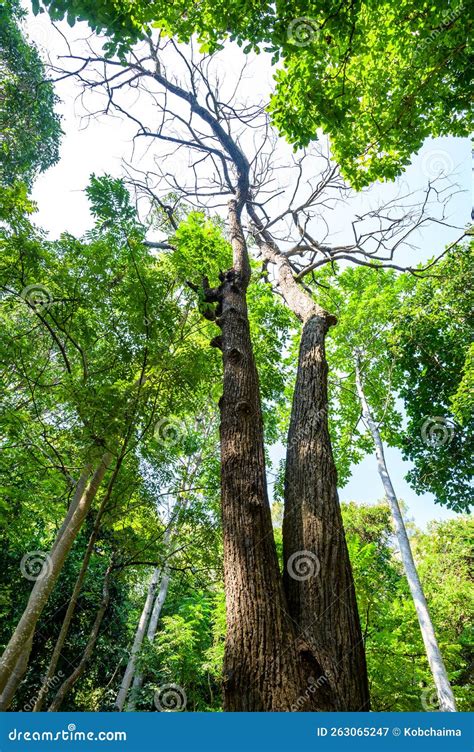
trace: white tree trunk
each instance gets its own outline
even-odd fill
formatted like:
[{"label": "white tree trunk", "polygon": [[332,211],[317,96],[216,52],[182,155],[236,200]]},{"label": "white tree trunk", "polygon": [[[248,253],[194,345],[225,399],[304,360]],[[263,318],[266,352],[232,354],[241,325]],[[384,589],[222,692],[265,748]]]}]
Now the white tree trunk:
[{"label": "white tree trunk", "polygon": [[[125,706],[126,712],[135,712],[136,699],[143,682],[143,673],[136,670],[136,659],[143,643],[145,629],[150,643],[154,640],[161,611],[167,595],[170,579],[170,573],[166,562],[170,554],[173,537],[176,532],[178,515],[181,509],[185,508],[187,499],[178,494],[170,516],[164,537],[165,563],[162,568],[155,569],[150,584],[147,597],[140,619],[131,653],[118,695],[115,704],[115,709],[122,712]],[[191,483],[196,474],[202,459],[202,453],[199,452],[191,467],[191,459],[186,469],[183,484]],[[125,704],[133,678],[133,684],[127,704]],[[156,594],[158,582],[160,582],[158,593]]]},{"label": "white tree trunk", "polygon": [[[170,580],[170,575],[169,571],[166,567],[163,572],[158,594],[155,601],[147,632],[147,639],[152,643],[156,634],[158,622],[160,617],[162,608],[166,599]],[[133,679],[133,684],[130,698],[126,708],[127,712],[134,712],[136,704],[136,697],[143,684],[143,672],[137,671]]]},{"label": "white tree trunk", "polygon": [[373,419],[362,384],[359,360],[357,356],[355,361],[356,375],[356,386],[362,409],[362,414],[374,441],[378,470],[391,509],[402,561],[414,603],[427,656],[438,698],[440,711],[456,712],[455,700],[440,651],[424,594],[413,557],[409,540],[401,511],[388,471],[385,459],[383,444],[378,428]]},{"label": "white tree trunk", "polygon": [[156,568],[153,573],[150,581],[146,598],[138,624],[128,662],[115,703],[115,710],[121,712],[123,710],[127,696],[135,671],[137,657],[142,645],[146,630],[150,617],[152,611],[155,594],[160,575],[160,569]]}]

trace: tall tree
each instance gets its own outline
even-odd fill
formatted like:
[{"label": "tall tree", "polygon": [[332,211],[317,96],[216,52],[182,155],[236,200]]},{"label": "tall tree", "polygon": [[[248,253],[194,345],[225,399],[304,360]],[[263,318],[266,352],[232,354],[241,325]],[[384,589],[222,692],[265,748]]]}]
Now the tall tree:
[{"label": "tall tree", "polygon": [[[14,210],[2,232],[3,249],[2,287],[8,303],[2,351],[4,370],[26,398],[27,411],[39,416],[39,432],[56,458],[54,465],[69,479],[71,465],[78,461],[83,469],[70,504],[34,586],[27,605],[4,652],[0,672],[3,701],[8,705],[27,665],[27,657],[36,625],[110,466],[109,493],[115,483],[125,456],[153,431],[158,405],[168,414],[179,397],[183,406],[189,403],[189,387],[208,371],[195,369],[199,359],[188,358],[192,340],[186,341],[188,324],[181,329],[168,328],[168,350],[162,351],[163,331],[158,331],[156,308],[163,324],[180,310],[178,300],[171,294],[175,282],[143,244],[143,231],[135,220],[127,192],[118,180],[94,179],[88,191],[98,226],[85,243],[65,235],[56,243],[46,243],[24,215],[32,207],[18,201],[18,185],[6,192],[6,206],[13,202]],[[14,399],[3,418],[12,439],[19,432],[24,442],[24,414],[14,415],[17,405]],[[12,373],[9,363],[15,355],[19,360]],[[57,445],[58,436],[64,441],[66,429],[69,442]],[[25,284],[39,275],[42,283]],[[136,284],[140,293],[129,295]],[[177,371],[170,369],[170,357]],[[97,295],[102,286],[103,298]]]},{"label": "tall tree", "polygon": [[[163,206],[164,196],[173,191],[176,202],[222,205],[224,196],[232,202],[243,195],[241,210],[222,210],[222,219],[234,249],[234,268],[242,269],[248,253],[240,247],[248,238],[254,242],[265,266],[275,269],[275,289],[304,325],[293,415],[288,442],[287,513],[284,533],[285,581],[290,615],[297,627],[300,652],[305,662],[309,656],[320,683],[316,699],[320,707],[357,710],[369,707],[362,637],[336,488],[336,475],[328,431],[326,403],[327,371],[324,348],[326,330],[335,319],[317,302],[306,282],[317,268],[343,259],[371,267],[379,259],[388,266],[395,266],[392,255],[412,231],[436,217],[431,199],[437,190],[431,185],[416,209],[392,201],[353,220],[353,242],[337,246],[316,239],[309,224],[328,205],[347,191],[336,166],[317,152],[310,155],[323,163],[318,180],[306,182],[308,170],[315,171],[309,155],[293,162],[297,190],[288,192],[286,206],[278,193],[279,207],[271,209],[266,193],[272,174],[271,159],[261,156],[275,140],[264,111],[259,104],[242,106],[236,96],[226,97],[213,80],[213,59],[196,55],[190,70],[188,53],[172,41],[149,38],[147,51],[139,56],[132,51],[128,59],[72,56],[71,63],[80,66],[77,75],[86,88],[105,86],[109,104],[137,124],[137,137],[162,141],[194,154],[192,186],[170,180],[165,161],[157,163],[156,171],[129,171],[140,193],[154,205]],[[128,84],[139,80],[163,114],[159,130],[146,124],[120,100]],[[193,281],[204,315],[222,325],[222,296],[233,273],[220,275],[221,286],[213,287],[204,279],[203,289]],[[240,540],[243,534],[238,517],[224,515],[224,538]],[[228,571],[228,615],[241,643],[243,638],[235,623],[234,584]],[[234,512],[228,476],[223,484],[223,514]],[[249,232],[241,237],[239,212],[244,210],[250,221]],[[230,566],[239,563],[229,542],[225,550]],[[274,559],[266,549],[260,555],[271,573]],[[237,376],[224,348],[225,374]],[[233,447],[231,433],[222,446],[222,472],[227,471],[224,448],[228,439]],[[169,95],[161,101],[152,92],[157,85]],[[301,553],[305,572],[292,567]],[[252,607],[247,602],[241,611],[243,623]],[[260,468],[256,468],[256,489],[260,489]],[[247,156],[243,140],[254,145]],[[222,336],[213,339],[214,346],[222,347]],[[230,631],[227,644],[237,651]],[[244,361],[252,372],[254,363],[246,357]],[[318,559],[325,569],[320,572],[314,560]],[[267,603],[266,619],[274,614]],[[378,219],[379,227],[373,230],[373,217]],[[172,81],[167,70],[173,65]],[[443,206],[438,220],[444,221]],[[262,533],[268,524],[262,520]]]},{"label": "tall tree", "polygon": [[422,586],[416,567],[402,514],[386,463],[384,449],[379,430],[374,420],[366,397],[361,374],[361,359],[360,354],[358,350],[355,354],[355,374],[357,391],[362,407],[362,414],[373,440],[377,462],[379,475],[383,485],[386,497],[391,507],[394,524],[403,565],[417,613],[419,623],[428,660],[437,692],[441,711],[456,712],[456,707],[454,697],[440,650]]}]

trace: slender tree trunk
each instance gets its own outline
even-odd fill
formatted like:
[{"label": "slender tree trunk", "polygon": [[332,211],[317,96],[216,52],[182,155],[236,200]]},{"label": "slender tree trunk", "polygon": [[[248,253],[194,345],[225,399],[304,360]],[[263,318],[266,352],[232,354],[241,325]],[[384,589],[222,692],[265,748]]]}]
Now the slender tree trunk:
[{"label": "slender tree trunk", "polygon": [[[74,506],[67,525],[62,527],[50,551],[46,564],[44,574],[37,579],[30,595],[28,603],[22,616],[3,654],[0,666],[0,692],[4,689],[17,662],[34,631],[45,605],[62,569],[65,560],[75,540],[104,476],[111,459],[111,454],[106,452],[89,482],[78,499],[77,491],[73,502]],[[81,483],[78,483],[78,491],[80,490]]]},{"label": "slender tree trunk", "polygon": [[157,630],[158,623],[164,603],[166,599],[170,581],[170,573],[166,564],[162,571],[162,575],[160,583],[160,587],[155,602],[151,616],[149,626],[147,632],[147,639],[152,642],[155,638]]},{"label": "slender tree trunk", "polygon": [[213,342],[223,350],[223,394],[220,401],[221,487],[227,627],[224,663],[224,711],[290,711],[302,699],[301,710],[327,709],[326,687],[314,692],[308,691],[308,685],[316,672],[319,676],[320,668],[304,642],[295,633],[284,596],[276,551],[266,484],[262,420],[258,377],[251,343],[246,300],[246,292],[250,276],[248,257],[237,207],[233,201],[229,207],[229,226],[233,250],[234,268],[222,275],[220,288],[206,293],[209,302],[218,301],[217,320],[223,334]]},{"label": "slender tree trunk", "polygon": [[374,420],[363,387],[360,368],[359,356],[357,354],[355,359],[356,379],[356,386],[362,408],[363,416],[368,427],[374,443],[379,474],[391,509],[402,561],[414,603],[427,656],[438,698],[440,711],[447,712],[456,712],[455,700],[438,644],[423,589],[418,575],[404,521],[386,464],[383,443],[377,425]]},{"label": "slender tree trunk", "polygon": [[[148,596],[144,607],[135,638],[137,645],[136,651],[132,650],[116,703],[116,710],[122,710],[130,687],[130,681],[133,675],[133,685],[125,708],[126,712],[134,712],[136,708],[136,700],[143,683],[144,673],[136,670],[136,658],[144,639],[144,630],[147,629],[147,640],[152,643],[155,639],[159,618],[167,595],[170,579],[170,575],[167,562],[176,529],[180,511],[186,506],[187,501],[182,495],[178,494],[172,509],[171,516],[164,535],[164,545],[166,561],[162,569],[156,569],[151,579],[156,578],[156,582],[153,591],[153,600],[148,606]],[[197,473],[202,460],[202,452],[199,452],[194,458],[193,466],[191,458],[188,462],[183,480],[184,484],[190,486]],[[156,595],[157,583],[160,582],[160,586]],[[142,618],[146,619],[142,627]]]},{"label": "slender tree trunk", "polygon": [[333,711],[361,711],[369,709],[369,696],[364,644],[361,631],[354,586],[337,491],[337,477],[328,427],[327,382],[328,369],[325,352],[325,334],[337,320],[314,302],[310,294],[296,281],[288,260],[265,229],[251,204],[246,208],[256,228],[256,238],[264,258],[275,266],[277,284],[288,306],[303,324],[297,373],[287,445],[285,485],[285,506],[283,528],[284,568],[283,581],[290,614],[323,670],[323,674],[329,686]]},{"label": "slender tree trunk", "polygon": [[32,633],[17,661],[4,689],[0,697],[0,710],[3,711],[7,710],[11,703],[19,685],[23,679],[28,667],[28,662],[31,651],[33,639],[33,633]]},{"label": "slender tree trunk", "polygon": [[105,575],[103,587],[102,600],[95,619],[86,647],[79,663],[75,670],[67,677],[60,687],[48,710],[50,712],[57,712],[68,693],[83,674],[95,647],[98,638],[101,625],[109,604],[110,599],[109,580],[113,565],[109,565]]},{"label": "slender tree trunk", "polygon": [[[33,641],[34,629],[28,640],[26,640],[17,658],[15,665],[12,669],[5,688],[0,697],[0,711],[4,711],[8,708],[19,685],[20,684],[27,669]],[[79,479],[72,499],[66,514],[57,533],[49,555],[50,556],[57,546],[71,519],[73,513],[76,509],[85,491],[89,477],[92,471],[92,465],[87,465],[84,469]]]},{"label": "slender tree trunk", "polygon": [[[165,567],[162,572],[159,590],[155,600],[147,632],[147,638],[149,642],[153,642],[156,635],[158,623],[167,594],[170,580],[170,575],[169,570]],[[142,671],[139,671],[134,674],[132,688],[129,701],[126,707],[127,712],[134,712],[136,707],[136,698],[143,684],[143,680],[144,676]]]},{"label": "slender tree trunk", "polygon": [[[27,670],[33,641],[34,631],[33,631],[19,654],[15,665],[11,672],[4,690],[0,697],[0,711],[6,710],[10,705],[15,693]],[[50,554],[52,553],[58,544],[71,519],[73,513],[77,507],[86,487],[90,475],[92,471],[92,467],[89,464],[83,471],[79,479],[72,499],[67,512],[56,535]]]},{"label": "slender tree trunk", "polygon": [[153,573],[150,581],[146,598],[138,624],[129,658],[115,703],[114,709],[119,712],[123,711],[126,700],[135,671],[137,657],[141,648],[153,606],[156,590],[160,575],[160,569],[156,568]]},{"label": "slender tree trunk", "polygon": [[50,681],[54,675],[69,629],[77,605],[78,599],[88,568],[90,560],[99,531],[103,515],[110,499],[114,484],[117,477],[121,462],[120,459],[117,463],[103,499],[98,510],[92,532],[90,536],[83,560],[60,631],[53,652],[52,656],[35,704],[32,712],[40,712],[50,686]]}]

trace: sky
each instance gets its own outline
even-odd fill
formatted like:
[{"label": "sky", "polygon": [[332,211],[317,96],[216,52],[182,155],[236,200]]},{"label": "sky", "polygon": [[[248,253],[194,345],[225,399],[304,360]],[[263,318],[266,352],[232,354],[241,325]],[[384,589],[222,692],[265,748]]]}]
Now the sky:
[{"label": "sky", "polygon": [[[118,117],[102,117],[98,119],[84,119],[84,104],[78,96],[80,92],[71,78],[57,84],[57,91],[60,101],[58,109],[62,117],[64,135],[61,146],[59,163],[37,179],[32,195],[38,206],[36,221],[53,239],[65,230],[79,236],[92,226],[84,190],[92,173],[122,175],[122,160],[132,158],[132,139],[136,129],[130,122]],[[420,188],[441,172],[455,180],[459,190],[450,203],[448,211],[450,223],[463,228],[471,217],[471,161],[470,144],[467,139],[443,138],[428,140],[396,186],[379,184],[352,199],[350,211],[363,213],[380,200],[392,195],[395,189]],[[428,494],[417,496],[404,479],[410,465],[402,460],[399,450],[388,448],[387,462],[397,494],[406,503],[409,517],[419,526],[424,528],[428,521],[445,519],[457,516],[445,508],[435,505],[432,496]],[[375,457],[366,457],[353,471],[351,480],[340,492],[341,501],[375,502],[383,497],[383,490],[377,472]],[[417,250],[404,249],[396,259],[402,263],[417,263],[441,252],[446,245],[459,237],[461,231],[434,224],[417,234]],[[57,63],[57,55],[66,53],[65,40],[51,25],[44,13],[38,17],[29,16],[26,25],[27,32],[45,56],[49,55],[53,63]],[[256,62],[251,62],[248,76],[252,95],[267,96],[272,75],[271,67],[262,54]],[[58,26],[70,43],[74,52],[84,50],[84,42],[75,41],[90,34],[85,24],[77,24],[72,30],[64,22]],[[346,208],[342,207],[333,212],[332,223],[337,241],[344,242],[348,225]],[[223,57],[223,70],[230,81],[238,66],[240,53],[234,50]],[[137,112],[149,115],[146,103],[130,99],[127,103]],[[142,153],[141,166],[146,166],[147,154]]]}]

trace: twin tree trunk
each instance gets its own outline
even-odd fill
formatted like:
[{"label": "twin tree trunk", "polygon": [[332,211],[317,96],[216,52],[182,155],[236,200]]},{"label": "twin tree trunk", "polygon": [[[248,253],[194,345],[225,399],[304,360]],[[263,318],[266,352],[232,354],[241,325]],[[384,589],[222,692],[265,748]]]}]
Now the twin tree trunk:
[{"label": "twin tree trunk", "polygon": [[374,443],[379,474],[383,485],[386,497],[390,505],[402,561],[414,603],[427,656],[438,698],[440,712],[456,712],[455,700],[436,637],[426,600],[413,557],[409,540],[400,507],[386,466],[383,444],[377,425],[374,420],[364,391],[361,374],[359,355],[355,355],[356,387],[361,404],[363,417],[368,427]]},{"label": "twin tree trunk", "polygon": [[315,303],[310,293],[296,281],[288,259],[267,231],[250,203],[246,208],[255,227],[254,235],[264,259],[274,266],[276,283],[288,307],[303,324],[299,353],[298,366],[287,445],[283,532],[284,566],[283,583],[291,618],[321,669],[316,681],[318,687],[325,686],[330,706],[318,708],[334,711],[369,711],[369,695],[364,643],[361,631],[353,580],[337,493],[337,479],[328,426],[327,378],[328,370],[325,352],[325,337],[330,326],[336,323],[335,318]]},{"label": "twin tree trunk", "polygon": [[289,614],[279,569],[266,484],[262,419],[258,378],[252,348],[246,302],[246,292],[250,277],[248,256],[237,207],[232,201],[229,208],[229,223],[233,250],[234,268],[222,275],[220,288],[206,291],[208,302],[218,302],[216,321],[221,329],[221,335],[213,343],[222,349],[224,373],[222,397],[220,401],[221,486],[227,626],[224,666],[224,711],[258,711],[327,710],[332,707],[326,684],[315,689],[315,677],[321,676],[323,671],[309,645]]}]

